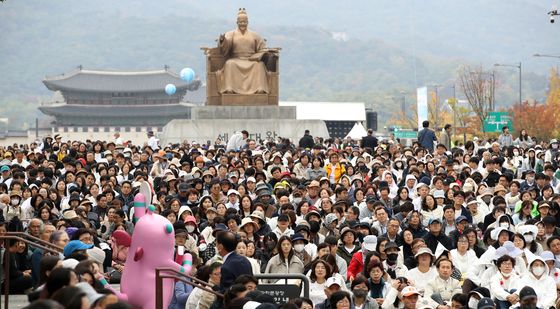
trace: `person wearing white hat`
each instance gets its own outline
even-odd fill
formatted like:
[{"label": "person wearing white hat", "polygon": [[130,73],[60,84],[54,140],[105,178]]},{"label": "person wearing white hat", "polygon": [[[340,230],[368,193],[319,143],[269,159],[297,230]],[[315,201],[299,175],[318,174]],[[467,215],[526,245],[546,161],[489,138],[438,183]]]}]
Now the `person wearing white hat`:
[{"label": "person wearing white hat", "polygon": [[226,208],[233,208],[239,211],[239,205],[240,195],[238,191],[234,189],[230,189],[227,193],[227,198],[228,200],[226,204],[225,203]]}]

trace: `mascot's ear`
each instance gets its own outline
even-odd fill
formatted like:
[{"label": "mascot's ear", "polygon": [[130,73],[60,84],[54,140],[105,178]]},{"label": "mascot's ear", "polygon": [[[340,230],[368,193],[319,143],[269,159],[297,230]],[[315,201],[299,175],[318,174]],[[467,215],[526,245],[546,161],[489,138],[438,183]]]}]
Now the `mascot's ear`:
[{"label": "mascot's ear", "polygon": [[138,247],[136,250],[134,257],[134,261],[137,262],[141,259],[142,259],[143,255],[143,249],[142,247]]}]

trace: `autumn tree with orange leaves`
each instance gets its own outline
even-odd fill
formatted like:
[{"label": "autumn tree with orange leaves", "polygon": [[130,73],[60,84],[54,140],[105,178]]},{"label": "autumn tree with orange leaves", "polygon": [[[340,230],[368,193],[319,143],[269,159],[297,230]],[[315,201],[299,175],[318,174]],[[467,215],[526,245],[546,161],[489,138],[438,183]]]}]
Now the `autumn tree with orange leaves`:
[{"label": "autumn tree with orange leaves", "polygon": [[555,118],[552,106],[535,102],[530,103],[526,101],[520,104],[518,103],[513,106],[510,111],[513,121],[513,126],[516,133],[520,132],[523,129],[527,130],[528,134],[537,138],[540,140],[548,140],[553,137],[555,126]]},{"label": "autumn tree with orange leaves", "polygon": [[513,121],[514,130],[518,132],[523,129],[527,130],[528,134],[542,140],[547,140],[558,137],[560,133],[560,123],[556,121],[560,115],[560,76],[556,70],[552,68],[549,80],[549,92],[547,96],[547,100],[545,104],[534,102],[525,102],[513,106],[510,111]]}]

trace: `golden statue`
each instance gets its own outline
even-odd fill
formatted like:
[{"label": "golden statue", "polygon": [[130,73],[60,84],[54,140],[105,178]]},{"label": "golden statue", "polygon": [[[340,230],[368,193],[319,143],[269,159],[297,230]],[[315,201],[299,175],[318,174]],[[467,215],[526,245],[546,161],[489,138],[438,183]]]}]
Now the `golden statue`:
[{"label": "golden statue", "polygon": [[221,53],[227,60],[222,69],[217,72],[219,92],[229,94],[260,94],[269,93],[265,64],[261,61],[263,56],[267,52],[265,41],[255,32],[248,30],[248,17],[244,8],[239,9],[237,17],[237,29],[220,35],[219,40],[219,48]]},{"label": "golden statue", "polygon": [[248,30],[248,18],[245,9],[240,8],[237,15],[237,29],[220,35],[217,41],[217,47],[210,48],[202,47],[206,57],[206,89],[207,105],[241,106],[278,105],[279,91],[279,54],[280,48],[266,48],[266,41],[256,33]]}]

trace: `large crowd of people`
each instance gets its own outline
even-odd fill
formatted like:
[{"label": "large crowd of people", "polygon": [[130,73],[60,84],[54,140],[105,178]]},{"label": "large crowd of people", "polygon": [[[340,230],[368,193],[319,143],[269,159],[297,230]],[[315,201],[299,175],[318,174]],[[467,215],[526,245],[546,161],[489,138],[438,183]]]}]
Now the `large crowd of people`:
[{"label": "large crowd of people", "polygon": [[[212,145],[186,141],[178,144],[161,145],[152,133],[143,145],[134,145],[116,136],[114,141],[69,141],[59,134],[37,143],[0,147],[0,236],[8,231],[24,232],[65,249],[57,255],[9,238],[2,243],[2,270],[7,263],[10,278],[2,277],[3,289],[9,279],[10,294],[28,294],[32,308],[127,308],[126,303],[119,301],[113,288],[123,274],[134,228],[132,216],[134,197],[144,181],[152,188],[155,212],[173,223],[177,255],[185,251],[193,255],[192,275],[225,297],[177,280],[169,308],[357,308],[558,308],[560,288],[560,178],[558,140],[532,140],[524,129],[514,138],[506,126],[497,139],[474,138],[466,143],[454,142],[450,125],[435,133],[427,121],[410,147],[393,138],[377,139],[371,130],[361,140],[313,138],[307,130],[301,140],[254,140],[248,131],[238,132],[228,143],[218,140]],[[256,279],[257,274],[303,274],[309,278],[309,293],[279,305],[272,296],[257,290],[260,284],[285,284],[284,279]],[[302,281],[290,280],[291,284],[304,285]]]}]

